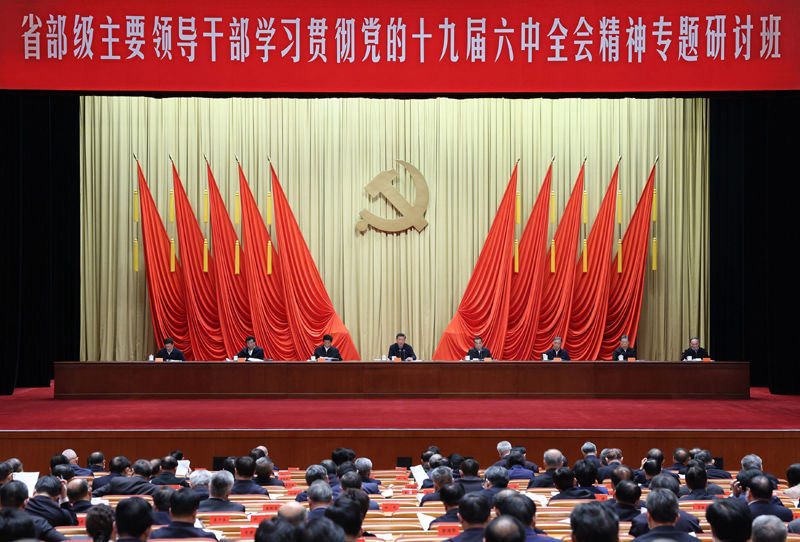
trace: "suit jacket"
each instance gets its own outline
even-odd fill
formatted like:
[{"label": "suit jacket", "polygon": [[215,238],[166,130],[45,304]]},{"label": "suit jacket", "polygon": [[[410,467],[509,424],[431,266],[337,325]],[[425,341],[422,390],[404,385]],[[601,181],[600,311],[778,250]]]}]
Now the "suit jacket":
[{"label": "suit jacket", "polygon": [[479,350],[473,347],[469,349],[467,355],[471,360],[474,359],[482,360],[486,358],[492,358],[489,348],[483,347]]},{"label": "suit jacket", "polygon": [[87,512],[93,506],[90,500],[82,500],[75,503],[74,505],[68,502],[62,503],[60,507],[69,511],[73,514],[82,514]]},{"label": "suit jacket", "polygon": [[542,473],[538,474],[534,479],[529,482],[528,488],[543,488],[554,487],[553,476],[555,469],[551,468]]},{"label": "suit jacket", "polygon": [[496,487],[492,487],[484,489],[479,493],[487,497],[489,501],[490,507],[493,507],[494,503],[494,499],[495,495],[501,491],[507,488]]},{"label": "suit jacket", "polygon": [[606,505],[613,509],[619,518],[620,521],[631,521],[635,518],[639,516],[642,512],[634,506],[627,504],[616,502],[611,503]]},{"label": "suit jacket", "polygon": [[100,472],[104,472],[104,469],[102,465],[89,465],[88,468],[93,473]]},{"label": "suit jacket", "polygon": [[675,526],[659,526],[635,538],[634,541],[643,542],[666,539],[675,541],[676,542],[696,542],[697,538],[690,535],[685,531],[680,530]]},{"label": "suit jacket", "polygon": [[251,494],[260,494],[269,495],[268,491],[264,488],[251,480],[239,480],[235,480],[230,493],[234,495]]},{"label": "suit jacket", "polygon": [[413,360],[417,359],[412,346],[407,343],[405,343],[401,350],[395,341],[389,348],[388,354],[388,358],[391,359],[398,356],[402,361],[409,357]]},{"label": "suit jacket", "polygon": [[603,486],[597,486],[591,485],[593,486],[577,486],[590,491],[596,495],[600,494],[605,495],[609,495],[609,493],[608,489]]},{"label": "suit jacket", "polygon": [[88,468],[79,467],[78,465],[72,465],[73,471],[76,476],[94,476],[94,472]]},{"label": "suit jacket", "polygon": [[796,534],[800,534],[800,518],[793,520],[788,524],[788,532],[791,533]]},{"label": "suit jacket", "polygon": [[678,473],[679,474],[685,474],[687,469],[685,464],[680,463],[674,463],[671,467],[666,467],[662,470],[667,471],[674,471]]},{"label": "suit jacket", "polygon": [[173,347],[172,352],[168,353],[166,348],[161,348],[157,353],[155,357],[163,359],[165,361],[186,361],[183,352],[178,349]]},{"label": "suit jacket", "polygon": [[154,517],[153,521],[153,525],[163,526],[168,525],[172,522],[171,516],[168,511],[159,510],[155,510],[153,515]]},{"label": "suit jacket", "polygon": [[215,535],[211,532],[196,528],[191,523],[172,521],[169,525],[155,530],[150,535],[150,539],[168,539],[191,538],[205,538],[216,539]]},{"label": "suit jacket", "polygon": [[311,521],[325,516],[325,512],[328,507],[318,507],[309,511],[307,515],[307,521]]},{"label": "suit jacket", "polygon": [[615,468],[622,464],[618,461],[613,461],[606,466],[599,467],[597,477],[598,483],[603,483],[604,479],[609,479],[611,474]]},{"label": "suit jacket", "polygon": [[467,529],[457,536],[447,540],[444,542],[482,542],[484,538],[484,533],[485,529],[482,527],[473,528]]},{"label": "suit jacket", "polygon": [[322,358],[330,358],[336,360],[340,360],[342,359],[341,355],[339,351],[335,346],[331,346],[326,353],[324,346],[320,345],[314,350],[314,355],[317,359]]},{"label": "suit jacket", "polygon": [[150,483],[156,485],[179,485],[185,487],[189,487],[189,485],[185,479],[179,478],[173,474],[169,472],[163,472],[150,480]]},{"label": "suit jacket", "polygon": [[256,346],[253,350],[252,354],[249,354],[246,347],[242,348],[236,356],[240,359],[249,359],[247,358],[263,360],[265,359],[265,354],[263,348]]},{"label": "suit jacket", "polygon": [[564,361],[570,361],[569,353],[565,349],[561,349],[557,352],[552,348],[548,349],[545,353],[550,361],[557,357]]},{"label": "suit jacket", "polygon": [[481,491],[483,488],[483,481],[480,477],[474,476],[463,476],[454,482],[462,485],[465,491],[465,493],[469,493]]},{"label": "suit jacket", "polygon": [[38,540],[43,540],[46,542],[58,542],[67,540],[65,536],[59,532],[42,517],[30,514],[24,510],[13,510],[12,515],[23,517],[30,517],[33,521],[35,534],[34,538]]},{"label": "suit jacket", "polygon": [[525,468],[520,465],[515,465],[510,469],[508,469],[509,479],[512,480],[523,479],[532,480],[535,476],[534,472]]},{"label": "suit jacket", "polygon": [[424,495],[420,502],[420,506],[421,505],[427,502],[434,502],[441,501],[441,497],[439,493],[440,492],[433,492]]},{"label": "suit jacket", "polygon": [[629,347],[626,349],[620,348],[622,347],[617,347],[612,354],[612,361],[619,361],[619,356],[623,356],[623,360],[627,361],[630,357],[636,359],[636,352],[634,348]]},{"label": "suit jacket", "polygon": [[707,492],[706,487],[701,489],[696,489],[691,491],[687,494],[680,497],[679,500],[710,500],[714,498],[714,495]]},{"label": "suit jacket", "polygon": [[[680,510],[679,514],[679,518],[675,526],[676,530],[688,533],[689,532],[702,533],[698,518],[684,510]],[[646,514],[641,514],[631,520],[632,525],[629,534],[635,537],[638,537],[650,531]],[[693,541],[696,542],[696,538],[692,537]]]},{"label": "suit jacket", "polygon": [[200,487],[196,487],[192,488],[194,492],[198,495],[201,501],[209,498],[209,488],[206,486],[198,486]]},{"label": "suit jacket", "polygon": [[[296,502],[308,502],[307,490],[303,490],[302,492],[298,493],[295,499]],[[341,491],[341,486],[337,486],[332,488],[332,496],[334,500],[338,497]]]},{"label": "suit jacket", "polygon": [[535,529],[529,526],[525,526],[525,534],[526,532],[525,542],[561,542],[560,539],[556,539],[538,534]]},{"label": "suit jacket", "polygon": [[259,485],[268,487],[271,486],[275,486],[286,487],[283,481],[275,477],[263,478],[256,477],[252,480]]},{"label": "suit jacket", "polygon": [[559,493],[551,497],[550,502],[557,500],[595,500],[595,493],[585,488],[579,487],[573,487]]},{"label": "suit jacket", "polygon": [[245,507],[240,503],[220,499],[213,497],[207,499],[200,502],[198,509],[199,512],[245,512]]},{"label": "suit jacket", "polygon": [[371,494],[380,494],[379,488],[377,483],[366,482],[362,482],[362,488],[368,495]]},{"label": "suit jacket", "polygon": [[752,501],[749,505],[753,518],[763,515],[775,515],[784,522],[788,522],[792,521],[793,517],[792,511],[781,504],[777,504],[772,502],[762,501]]},{"label": "suit jacket", "polygon": [[690,348],[686,349],[682,354],[681,359],[682,361],[691,358],[695,359],[700,358],[700,359],[704,358],[709,357],[708,351],[701,347],[696,351]]},{"label": "suit jacket", "polygon": [[711,465],[706,465],[706,471],[708,479],[732,479],[732,475],[727,471],[717,468]]},{"label": "suit jacket", "polygon": [[47,521],[53,527],[77,525],[77,519],[74,513],[69,510],[62,508],[50,498],[44,495],[38,495],[28,500],[25,510],[28,514],[40,517]]},{"label": "suit jacket", "polygon": [[99,477],[95,477],[92,482],[92,491],[94,492],[111,481],[114,477],[123,477],[123,474],[113,473],[107,474],[109,475]]},{"label": "suit jacket", "polygon": [[591,455],[585,455],[583,459],[590,462],[594,464],[598,469],[602,467],[603,465],[599,457],[598,456],[589,454]]},{"label": "suit jacket", "polygon": [[433,520],[430,524],[441,523],[459,523],[458,514],[458,507],[456,506],[448,510],[442,515]]},{"label": "suit jacket", "polygon": [[[539,467],[534,463],[526,460],[525,463],[524,468],[531,471],[537,475],[540,471]],[[501,466],[508,469],[507,460],[507,455],[492,465],[495,466]]]},{"label": "suit jacket", "polygon": [[[706,488],[706,492],[711,495],[724,495],[724,490],[718,485],[713,483],[709,483]],[[679,491],[679,498],[689,494],[692,491],[685,485],[681,485]]]},{"label": "suit jacket", "polygon": [[99,488],[97,491],[93,492],[93,496],[99,497],[105,495],[153,495],[159,488],[158,486],[151,484],[142,477],[134,475],[130,477],[119,476],[112,478],[110,482]]}]

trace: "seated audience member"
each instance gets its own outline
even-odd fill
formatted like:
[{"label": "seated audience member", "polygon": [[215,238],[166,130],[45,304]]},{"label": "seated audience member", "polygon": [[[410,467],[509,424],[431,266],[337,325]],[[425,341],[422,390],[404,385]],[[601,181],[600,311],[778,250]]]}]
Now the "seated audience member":
[{"label": "seated audience member", "polygon": [[553,347],[547,350],[544,354],[548,357],[545,358],[549,360],[554,360],[559,359],[563,361],[570,361],[570,357],[568,351],[562,348],[562,339],[559,337],[555,337],[553,341]]},{"label": "seated audience member", "polygon": [[264,450],[260,447],[255,447],[257,448],[252,449],[248,455],[256,462],[261,458],[267,457],[267,455]]},{"label": "seated audience member", "polygon": [[712,455],[708,450],[703,450],[696,454],[694,459],[703,463],[707,472],[708,479],[732,479],[731,474],[727,471],[715,467]]},{"label": "seated audience member", "polygon": [[93,491],[94,496],[99,497],[105,495],[152,495],[158,490],[158,486],[153,485],[149,483],[149,478],[151,471],[151,466],[150,462],[144,459],[139,459],[133,463],[133,475],[129,477],[123,476],[118,476],[111,479],[108,483]]},{"label": "seated audience member", "polygon": [[138,497],[131,497],[120,501],[115,510],[115,520],[114,524],[117,535],[117,542],[132,542],[137,540],[144,541],[151,537],[151,530],[153,523],[153,511],[151,505],[143,499]]},{"label": "seated audience member", "polygon": [[[532,462],[527,460],[527,451],[526,447],[522,446],[513,446],[511,450],[511,454],[517,452],[523,455],[524,463],[524,468],[531,471],[536,474],[540,473],[539,472],[539,466]],[[509,467],[506,465],[500,465],[502,466]],[[506,456],[506,460],[507,460],[509,456]]]},{"label": "seated audience member", "polygon": [[[648,488],[651,481],[655,476],[661,474],[662,470],[660,465],[654,459],[649,459],[644,462],[641,470],[642,474],[639,483],[640,487],[644,488]],[[672,474],[668,473],[664,473],[667,474]]]},{"label": "seated audience member", "polygon": [[161,459],[157,458],[150,459],[151,469],[151,480],[157,477],[161,474],[162,470],[161,463]]},{"label": "seated audience member", "polygon": [[236,456],[229,456],[223,461],[222,470],[226,470],[235,476],[235,464],[238,457]]},{"label": "seated audience member", "polygon": [[503,467],[492,466],[485,471],[484,489],[479,493],[488,499],[490,508],[493,506],[493,500],[495,495],[507,487],[509,482],[508,470]]},{"label": "seated audience member", "polygon": [[203,512],[245,512],[245,508],[243,504],[235,502],[231,502],[228,498],[234,485],[234,477],[226,470],[215,472],[211,477],[209,488],[209,498],[199,502],[198,511]]},{"label": "seated audience member", "polygon": [[307,491],[307,499],[309,506],[308,520],[310,521],[318,518],[324,516],[325,510],[333,501],[333,494],[329,484],[323,480],[315,480],[309,487]]},{"label": "seated audience member", "polygon": [[745,502],[739,499],[715,499],[706,510],[705,516],[710,525],[714,542],[747,542],[751,536],[752,514]]},{"label": "seated audience member", "polygon": [[506,458],[506,467],[508,470],[510,480],[526,480],[529,482],[534,479],[535,473],[531,470],[525,469],[525,456],[519,451],[512,451]]},{"label": "seated audience member", "polygon": [[[458,515],[462,528],[462,532],[457,536],[446,540],[453,542],[480,542],[483,540],[485,528],[489,520],[491,509],[491,505],[487,497],[479,493],[469,493],[462,498],[459,504]],[[492,468],[504,468],[502,467],[489,467]]]},{"label": "seated audience member", "polygon": [[295,533],[295,542],[346,542],[346,536],[342,528],[326,517],[322,517],[312,521],[310,521],[303,525],[297,527]]},{"label": "seated audience member", "polygon": [[745,497],[747,501],[754,519],[763,515],[772,515],[776,516],[785,522],[792,521],[793,516],[792,511],[779,503],[772,502],[773,492],[772,484],[766,476],[758,475],[751,480]]},{"label": "seated audience member", "polygon": [[[687,511],[679,510],[678,519],[674,526],[676,530],[689,533],[690,532],[699,533],[703,532],[698,519]],[[651,482],[650,487],[650,491],[658,489],[666,489],[672,492],[675,496],[677,501],[679,489],[679,482],[672,477],[666,474],[659,474]],[[650,524],[646,515],[641,514],[631,520],[631,528],[629,534],[636,537],[648,532],[650,529]]]},{"label": "seated audience member", "polygon": [[255,463],[249,455],[238,457],[235,462],[235,481],[230,493],[235,495],[252,494],[261,494],[268,495],[268,491],[264,488],[256,483],[252,480],[255,470]]},{"label": "seated audience member", "polygon": [[[293,524],[284,518],[280,514],[269,519],[262,520],[259,525],[254,538],[254,542],[294,542],[295,538],[295,528],[297,524]],[[286,503],[296,505],[302,507],[296,503]]]},{"label": "seated audience member", "polygon": [[622,464],[623,458],[621,449],[617,448],[611,448],[607,450],[605,457],[607,464],[604,466],[599,468],[597,477],[598,483],[603,483],[606,479],[610,478],[611,472],[618,466]]},{"label": "seated audience member", "polygon": [[475,459],[467,458],[460,464],[460,477],[455,481],[464,488],[464,493],[480,492],[483,488],[483,480],[478,476],[479,470],[479,464]]},{"label": "seated audience member", "polygon": [[581,452],[583,455],[583,459],[591,463],[598,469],[603,464],[597,454],[597,449],[595,444],[589,441],[588,441],[583,444],[581,448]]},{"label": "seated audience member", "polygon": [[185,487],[189,487],[189,483],[187,483],[185,479],[176,477],[176,473],[178,466],[178,461],[172,455],[168,455],[160,460],[161,473],[151,479],[151,483],[155,485],[179,485]]},{"label": "seated audience member", "polygon": [[512,444],[508,441],[504,440],[499,442],[496,447],[498,454],[500,458],[493,466],[502,466],[507,468],[506,460],[512,449]]},{"label": "seated audience member", "polygon": [[32,515],[41,517],[54,527],[64,526],[77,525],[77,519],[74,513],[66,509],[60,507],[58,503],[62,495],[62,484],[60,480],[54,476],[48,475],[39,478],[35,485],[35,489],[34,496],[26,502],[25,511]]},{"label": "seated audience member", "polygon": [[425,450],[421,455],[421,461],[420,465],[426,473],[430,471],[429,459],[436,453],[430,450]]},{"label": "seated audience member", "polygon": [[334,488],[340,485],[338,478],[337,471],[338,463],[331,459],[324,459],[319,463],[327,470],[328,482],[330,486]]},{"label": "seated audience member", "polygon": [[434,469],[430,472],[429,476],[433,483],[434,492],[425,494],[419,504],[423,505],[427,502],[441,501],[440,490],[445,485],[453,483],[452,468],[442,466]]},{"label": "seated audience member", "polygon": [[5,462],[10,466],[12,473],[17,473],[24,472],[23,463],[17,458],[8,458]]},{"label": "seated audience member", "polygon": [[646,498],[647,518],[649,531],[635,538],[635,541],[673,540],[679,542],[692,542],[698,540],[686,532],[675,527],[679,519],[679,506],[676,494],[668,489],[652,489]]},{"label": "seated audience member", "polygon": [[746,454],[741,460],[742,472],[750,470],[755,470],[759,471],[771,481],[774,490],[778,488],[778,479],[774,475],[763,472],[763,461],[757,454]]},{"label": "seated audience member", "polygon": [[115,516],[114,509],[107,505],[103,504],[94,505],[86,514],[85,523],[85,528],[87,533],[91,538],[93,542],[108,542],[111,538],[113,532]]},{"label": "seated audience member", "polygon": [[635,349],[629,346],[629,337],[626,335],[622,335],[620,338],[620,345],[613,351],[612,356],[612,361],[627,361],[631,358],[635,360],[636,358],[636,353]]},{"label": "seated audience member", "polygon": [[212,474],[208,470],[202,469],[198,470],[194,470],[189,476],[189,482],[190,486],[198,495],[201,501],[209,498],[209,486]]},{"label": "seated audience member", "polygon": [[[664,458],[664,454],[659,448],[651,448],[647,453],[646,457],[642,461],[642,469],[634,471],[635,475],[634,481],[639,484],[646,484],[648,477],[645,472],[644,468],[646,461],[655,461],[657,468],[651,465],[650,469],[651,473],[650,478],[662,472],[669,474],[679,480],[678,474],[674,472],[663,469]],[[648,487],[645,485],[641,487]]]},{"label": "seated audience member", "polygon": [[89,470],[93,473],[100,472],[105,472],[106,466],[106,462],[104,454],[99,451],[97,451],[90,454],[87,459],[87,466]]},{"label": "seated audience member", "polygon": [[0,487],[0,506],[7,523],[11,523],[10,529],[25,531],[29,530],[28,521],[32,521],[34,533],[33,538],[47,542],[57,542],[66,540],[65,536],[60,533],[45,519],[40,516],[31,514],[24,508],[28,499],[28,488],[22,481],[13,480]]},{"label": "seated audience member", "polygon": [[588,502],[580,504],[571,511],[569,519],[573,542],[618,542],[619,520],[613,510],[598,502]]},{"label": "seated audience member", "polygon": [[92,507],[91,500],[92,496],[91,489],[87,480],[82,478],[75,478],[68,482],[66,488],[66,493],[68,501],[62,504],[61,507],[68,510],[73,514],[79,514],[86,513]]},{"label": "seated audience member", "polygon": [[360,536],[362,532],[362,518],[360,505],[352,496],[343,494],[325,509],[324,516],[332,521],[343,529],[347,542],[355,542]]},{"label": "seated audience member", "polygon": [[75,477],[75,473],[72,465],[68,464],[60,464],[54,466],[52,470],[52,475],[61,480],[67,482],[71,480]]},{"label": "seated audience member", "polygon": [[182,351],[174,347],[174,340],[170,338],[166,338],[163,343],[164,347],[157,352],[155,357],[167,361],[186,361],[185,357]]},{"label": "seated audience member", "polygon": [[181,450],[177,449],[172,451],[171,451],[169,455],[173,456],[176,460],[180,461],[184,459],[185,459],[184,454]]},{"label": "seated audience member", "polygon": [[252,336],[246,337],[245,346],[237,354],[238,359],[251,360],[249,359],[258,360],[266,360],[263,348],[256,346],[256,339]]},{"label": "seated audience member", "polygon": [[432,523],[458,523],[458,506],[461,499],[465,494],[464,486],[457,483],[450,483],[441,487],[439,490],[440,497],[445,509],[445,514],[437,517]]},{"label": "seated audience member", "polygon": [[285,487],[285,483],[274,476],[274,465],[271,459],[267,457],[261,457],[255,460],[255,475],[254,482],[263,487],[278,486]]},{"label": "seated audience member", "polygon": [[405,342],[406,338],[405,333],[398,333],[396,336],[396,342],[389,346],[388,359],[391,360],[398,357],[401,361],[409,361],[416,360],[417,358],[411,345]]},{"label": "seated audience member", "polygon": [[167,525],[151,532],[150,539],[208,538],[215,539],[215,535],[210,532],[194,527],[197,517],[199,501],[197,494],[189,488],[181,488],[173,493],[170,502],[170,510],[171,522]]},{"label": "seated audience member", "polygon": [[786,476],[789,488],[783,491],[784,494],[791,499],[796,500],[800,499],[800,463],[796,463],[789,466],[787,470]]},{"label": "seated audience member", "polygon": [[[361,478],[357,471],[353,470],[342,473],[340,479],[342,491],[346,489],[357,489],[363,491],[362,487],[363,483]],[[368,503],[367,501],[368,509],[375,510],[379,510],[379,506],[377,502],[370,500],[367,495]]]},{"label": "seated audience member", "polygon": [[[722,496],[725,493],[722,487],[714,483],[707,482],[706,487],[706,492],[710,495],[718,495]],[[694,459],[687,461],[686,468],[686,472],[692,468],[698,468],[705,470],[704,464],[700,461]],[[691,490],[688,485],[681,485],[679,491],[679,497],[687,495],[691,492]],[[752,476],[750,476],[743,480],[745,485],[747,484]],[[751,471],[754,473],[760,473],[760,471]]]},{"label": "seated audience member", "polygon": [[491,359],[491,354],[489,349],[483,346],[482,337],[475,337],[473,340],[473,347],[469,349],[467,355],[468,359],[473,360],[483,360],[487,358]]},{"label": "seated audience member", "polygon": [[689,454],[687,450],[683,448],[676,448],[673,453],[673,465],[664,469],[666,471],[673,471],[679,474],[685,474],[686,470],[686,463],[689,459]]},{"label": "seated audience member", "polygon": [[613,502],[608,501],[608,506],[612,508],[617,515],[620,521],[631,521],[641,514],[641,510],[636,506],[639,504],[642,492],[641,488],[636,484],[628,480],[620,480],[616,486],[615,489]]},{"label": "seated audience member", "polygon": [[[323,480],[327,485],[328,481],[328,476],[327,469],[321,465],[310,465],[305,472],[305,479],[307,486],[311,487],[311,484],[317,480]],[[295,499],[298,502],[303,502],[307,501],[307,490],[304,490],[297,495]],[[334,495],[334,497],[338,495]]]},{"label": "seated audience member", "polygon": [[484,539],[485,542],[525,542],[526,539],[524,527],[520,521],[511,516],[500,516],[490,521],[485,530]]},{"label": "seated audience member", "polygon": [[690,337],[690,346],[682,353],[681,358],[682,361],[693,360],[701,360],[705,358],[709,357],[708,352],[704,348],[700,347],[699,343],[699,339],[696,337]]},{"label": "seated audience member", "polygon": [[341,360],[342,358],[338,349],[332,345],[333,338],[330,334],[323,335],[323,344],[315,348],[314,355],[315,359],[320,359]]},{"label": "seated audience member", "polygon": [[431,472],[438,467],[447,467],[452,469],[451,463],[448,458],[444,457],[440,454],[434,454],[429,461],[430,470],[428,472],[428,478],[424,480],[420,487],[422,489],[426,489],[433,488],[433,482],[430,476]]},{"label": "seated audience member", "polygon": [[83,468],[78,465],[79,458],[76,452],[72,449],[67,449],[62,452],[62,455],[66,457],[70,465],[72,465],[74,472],[76,476],[93,476],[93,471],[88,468]]},{"label": "seated audience member", "polygon": [[573,470],[568,467],[561,467],[555,470],[553,477],[555,487],[559,490],[559,493],[550,498],[550,502],[557,500],[568,500],[595,499],[595,493],[585,488],[575,487],[576,482]]},{"label": "seated audience member", "polygon": [[277,515],[278,517],[283,519],[293,526],[296,526],[306,522],[308,513],[306,507],[295,501],[291,501],[283,504],[279,509]]},{"label": "seated audience member", "polygon": [[126,477],[130,475],[131,461],[124,456],[117,456],[111,459],[109,467],[109,474],[105,476],[95,477],[92,482],[92,489],[94,493],[101,487],[109,483],[113,479],[117,477]]},{"label": "seated audience member", "polygon": [[786,524],[777,517],[770,515],[763,515],[754,519],[752,526],[752,531],[751,542],[785,542],[788,533]]},{"label": "seated audience member", "polygon": [[11,508],[5,508],[0,510],[0,542],[10,542],[27,539],[32,540],[36,540],[36,527],[35,529],[33,518],[19,510]]},{"label": "seated audience member", "polygon": [[53,473],[54,468],[58,465],[68,465],[69,461],[67,457],[60,453],[51,457],[50,462],[50,474],[54,474]]},{"label": "seated audience member", "polygon": [[153,524],[160,526],[168,525],[171,521],[171,517],[169,512],[171,503],[171,499],[176,490],[170,487],[159,487],[153,496],[153,501],[154,513]]},{"label": "seated audience member", "polygon": [[522,524],[526,542],[555,542],[557,540],[537,533],[535,526],[536,505],[533,500],[528,497],[513,490],[507,490],[498,494],[495,499],[495,512],[499,517],[506,516],[510,516],[516,519]]},{"label": "seated audience member", "polygon": [[679,500],[710,500],[714,498],[713,495],[709,494],[706,490],[708,484],[706,471],[702,467],[696,466],[687,470],[685,477],[686,484],[690,490],[688,494],[681,496]]},{"label": "seated audience member", "polygon": [[11,467],[7,462],[0,462],[0,486],[7,482],[11,481],[13,479],[13,475]]},{"label": "seated audience member", "polygon": [[362,489],[369,494],[380,494],[379,485],[381,485],[380,481],[371,477],[373,465],[371,459],[364,457],[355,459],[354,464],[358,472],[362,479]]},{"label": "seated audience member", "polygon": [[[633,482],[634,478],[634,473],[632,469],[625,465],[618,465],[611,473],[610,480],[612,488],[610,492],[611,496],[607,501],[608,504],[615,504],[615,491],[621,481],[629,481]],[[635,506],[638,510],[644,507],[644,502],[640,500]]]},{"label": "seated audience member", "polygon": [[[369,497],[364,490],[355,488],[343,488],[338,500],[343,497],[347,497],[358,503],[361,515],[362,524],[369,510],[370,501]],[[374,534],[362,530],[361,537],[359,538],[375,538]]]},{"label": "seated audience member", "polygon": [[595,494],[599,494],[608,495],[608,490],[604,487],[594,485],[597,477],[597,468],[595,464],[589,460],[583,459],[575,462],[573,469],[578,487],[588,490]]},{"label": "seated audience member", "polygon": [[543,488],[554,487],[553,479],[553,475],[556,469],[564,465],[564,456],[558,449],[550,449],[544,452],[543,461],[545,471],[539,474],[528,484],[527,488]]}]

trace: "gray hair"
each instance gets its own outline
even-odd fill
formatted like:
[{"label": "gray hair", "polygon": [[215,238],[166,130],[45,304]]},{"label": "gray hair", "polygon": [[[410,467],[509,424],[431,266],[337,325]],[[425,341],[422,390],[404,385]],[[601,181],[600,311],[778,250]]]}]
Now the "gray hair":
[{"label": "gray hair", "polygon": [[500,466],[491,466],[486,470],[484,475],[486,480],[487,480],[495,487],[507,487],[509,480],[509,474],[507,468]]},{"label": "gray hair", "polygon": [[191,473],[189,477],[189,483],[192,488],[199,487],[208,487],[212,477],[211,473],[207,470],[203,469],[201,470],[196,470]]},{"label": "gray hair", "polygon": [[78,457],[77,453],[72,449],[66,449],[61,453],[70,461]]},{"label": "gray hair", "polygon": [[586,441],[581,447],[581,451],[583,454],[587,454],[596,453],[597,449],[595,444],[589,441]]},{"label": "gray hair", "polygon": [[543,457],[545,466],[550,467],[559,467],[563,465],[563,461],[564,457],[560,451],[556,449],[549,449],[544,453]]},{"label": "gray hair", "polygon": [[444,466],[440,466],[435,468],[430,472],[429,476],[434,483],[440,487],[441,487],[449,483],[453,482],[452,468]]},{"label": "gray hair", "polygon": [[748,454],[741,459],[741,465],[743,470],[751,470],[749,469],[763,470],[763,464],[762,460],[758,455],[754,454]]},{"label": "gray hair", "polygon": [[558,336],[556,336],[555,338],[554,336],[553,342],[557,341],[562,342],[563,342],[562,338]]},{"label": "gray hair", "polygon": [[497,450],[499,454],[503,454],[511,451],[512,447],[511,442],[505,440],[500,442],[497,445]]},{"label": "gray hair", "polygon": [[211,477],[209,491],[211,496],[219,498],[223,498],[227,496],[231,489],[234,483],[234,476],[228,471],[222,470],[217,472]]},{"label": "gray hair", "polygon": [[359,474],[364,478],[368,477],[373,467],[373,462],[368,458],[364,457],[360,457],[355,460],[354,464]]},{"label": "gray hair", "polygon": [[761,515],[754,519],[752,525],[752,534],[751,538],[752,542],[784,542],[787,537],[787,526],[777,517],[773,515]]},{"label": "gray hair", "polygon": [[321,480],[317,480],[310,485],[307,491],[308,500],[312,503],[329,503],[333,496],[332,489],[328,483]]}]

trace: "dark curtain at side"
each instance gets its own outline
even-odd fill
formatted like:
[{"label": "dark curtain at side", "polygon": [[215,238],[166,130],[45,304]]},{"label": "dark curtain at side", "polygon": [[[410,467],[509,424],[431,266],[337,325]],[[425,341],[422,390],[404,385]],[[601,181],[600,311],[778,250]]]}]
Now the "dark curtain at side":
[{"label": "dark curtain at side", "polygon": [[2,140],[0,199],[4,205],[0,233],[3,252],[0,306],[6,320],[0,356],[0,394],[10,394],[16,386],[47,386],[53,374],[53,362],[59,360],[77,360],[79,356],[80,297],[80,250],[79,96],[0,92],[0,112]]},{"label": "dark curtain at side", "polygon": [[711,356],[719,360],[742,360],[751,362],[751,383],[756,386],[769,386],[774,393],[800,393],[794,340],[798,337],[796,310],[798,271],[798,227],[800,216],[798,162],[800,147],[797,132],[800,115],[800,92],[738,95],[712,98],[710,105],[710,309]]}]

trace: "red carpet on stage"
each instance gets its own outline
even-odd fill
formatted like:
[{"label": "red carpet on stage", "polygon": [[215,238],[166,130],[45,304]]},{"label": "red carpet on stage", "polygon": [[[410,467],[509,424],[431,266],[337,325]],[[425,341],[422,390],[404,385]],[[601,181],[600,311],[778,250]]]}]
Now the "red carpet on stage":
[{"label": "red carpet on stage", "polygon": [[558,399],[463,400],[449,399],[384,400],[148,400],[54,400],[51,388],[20,388],[11,396],[0,396],[0,430],[64,430],[187,429],[345,429],[353,428],[402,429],[697,429],[724,430],[761,429],[797,429],[800,425],[800,396],[772,396],[766,388],[751,388],[751,400],[712,400]]}]

